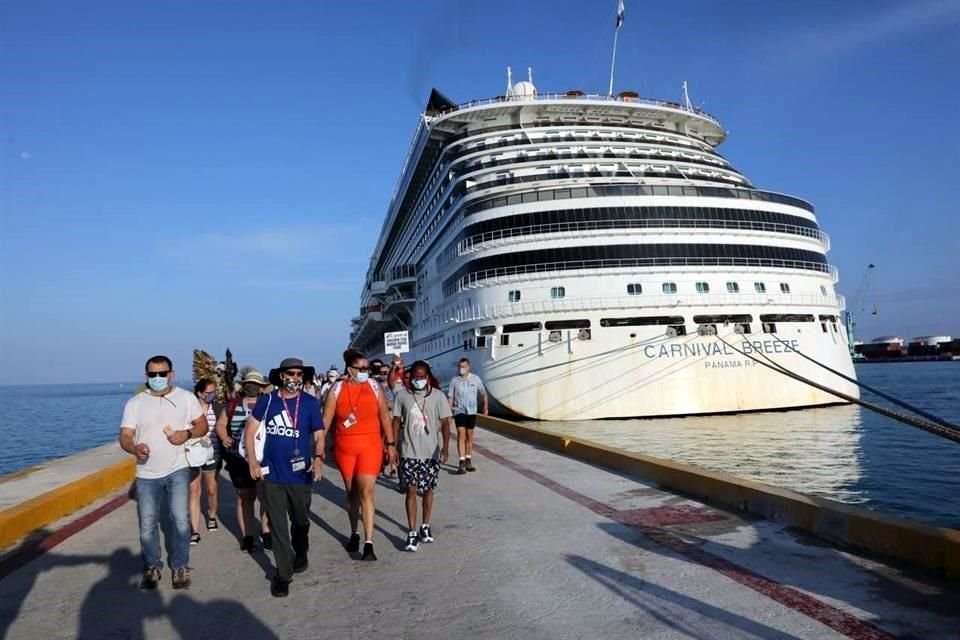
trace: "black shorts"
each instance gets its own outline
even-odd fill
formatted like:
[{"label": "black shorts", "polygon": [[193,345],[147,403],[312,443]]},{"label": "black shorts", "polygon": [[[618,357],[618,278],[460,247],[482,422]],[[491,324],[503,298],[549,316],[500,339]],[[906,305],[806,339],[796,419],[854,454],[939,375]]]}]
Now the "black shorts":
[{"label": "black shorts", "polygon": [[223,459],[234,488],[239,489],[253,489],[256,485],[256,481],[250,476],[248,463],[244,458],[235,453],[225,451]]},{"label": "black shorts", "polygon": [[476,425],[476,421],[477,417],[476,414],[458,414],[454,416],[455,425],[458,428],[474,429]]}]

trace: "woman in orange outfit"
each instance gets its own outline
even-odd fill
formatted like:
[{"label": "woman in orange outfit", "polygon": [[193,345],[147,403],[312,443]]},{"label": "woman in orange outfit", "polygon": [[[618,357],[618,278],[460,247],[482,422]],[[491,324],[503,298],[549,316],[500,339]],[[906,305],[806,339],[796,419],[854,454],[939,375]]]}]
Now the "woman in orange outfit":
[{"label": "woman in orange outfit", "polygon": [[364,354],[350,348],[344,354],[347,378],[337,382],[328,394],[324,406],[323,420],[326,434],[335,429],[334,455],[342,476],[347,496],[347,510],[352,534],[346,546],[348,552],[360,551],[358,523],[361,506],[365,539],[362,560],[376,560],[372,542],[375,510],[374,492],[378,475],[382,467],[382,459],[385,443],[388,458],[392,464],[397,464],[397,452],[394,432],[385,396],[376,380],[370,377],[368,362]]}]

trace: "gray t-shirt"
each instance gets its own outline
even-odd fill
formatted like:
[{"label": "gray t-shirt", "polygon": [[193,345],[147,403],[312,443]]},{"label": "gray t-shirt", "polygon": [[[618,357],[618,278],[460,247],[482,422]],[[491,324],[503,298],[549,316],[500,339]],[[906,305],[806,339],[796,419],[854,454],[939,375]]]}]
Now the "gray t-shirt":
[{"label": "gray t-shirt", "polygon": [[436,389],[420,392],[411,392],[404,388],[397,389],[392,415],[401,419],[402,437],[400,444],[400,454],[402,458],[439,460],[441,444],[441,419],[451,417],[451,411],[447,399],[441,391]]},{"label": "gray t-shirt", "polygon": [[452,399],[453,411],[454,414],[461,414],[474,415],[478,413],[478,396],[482,393],[486,393],[483,383],[479,377],[473,373],[469,373],[466,378],[459,375],[455,376],[451,381],[449,387],[449,392]]}]

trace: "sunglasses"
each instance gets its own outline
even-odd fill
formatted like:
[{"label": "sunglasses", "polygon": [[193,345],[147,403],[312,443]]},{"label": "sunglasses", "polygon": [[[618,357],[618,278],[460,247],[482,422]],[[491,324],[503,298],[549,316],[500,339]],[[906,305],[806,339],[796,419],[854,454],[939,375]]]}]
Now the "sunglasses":
[{"label": "sunglasses", "polygon": [[165,378],[172,372],[169,370],[165,371],[147,372],[147,376],[150,378],[160,377]]},{"label": "sunglasses", "polygon": [[358,367],[355,366],[351,368],[355,369],[359,372],[365,372],[370,370],[370,366]]},{"label": "sunglasses", "polygon": [[298,378],[303,378],[303,371],[299,370],[287,370],[281,373],[287,376]]}]

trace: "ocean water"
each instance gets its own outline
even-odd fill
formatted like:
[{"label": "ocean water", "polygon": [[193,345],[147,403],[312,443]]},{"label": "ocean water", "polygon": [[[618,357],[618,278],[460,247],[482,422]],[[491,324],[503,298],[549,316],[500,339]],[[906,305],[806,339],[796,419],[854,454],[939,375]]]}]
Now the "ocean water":
[{"label": "ocean water", "polygon": [[[638,453],[680,461],[758,481],[960,530],[960,445],[857,406],[845,405],[812,409],[720,416],[665,419],[529,423],[547,431],[575,436]],[[960,424],[960,362],[920,362],[908,363],[857,364],[858,380],[955,424]],[[889,406],[886,402],[865,391],[862,398]]]},{"label": "ocean water", "polygon": [[[839,406],[816,409],[691,418],[530,423],[544,430],[577,436],[624,449],[684,462],[807,493],[893,513],[916,520],[960,529],[960,445],[855,406]],[[0,404],[5,410],[0,419],[0,433],[6,446],[0,447],[0,475],[116,440],[123,407],[136,383],[82,385],[0,386]],[[960,425],[960,362],[924,363],[857,364],[858,376],[863,382]],[[866,393],[863,398],[884,403]]]}]

